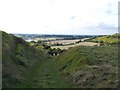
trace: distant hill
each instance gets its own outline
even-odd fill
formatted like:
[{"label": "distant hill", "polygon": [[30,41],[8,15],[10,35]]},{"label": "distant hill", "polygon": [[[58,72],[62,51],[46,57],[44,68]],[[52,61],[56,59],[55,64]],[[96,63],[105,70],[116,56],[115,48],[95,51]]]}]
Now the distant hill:
[{"label": "distant hill", "polygon": [[36,63],[49,57],[49,55],[48,54],[43,52],[44,51],[37,50],[33,47],[32,47],[26,42],[21,38],[15,37],[14,35],[5,33],[6,32],[2,32],[2,67],[3,71],[2,74],[3,79],[2,77],[3,88],[6,87],[10,88],[13,87],[20,87],[19,85],[25,81],[24,73],[26,72],[36,64]]},{"label": "distant hill", "polygon": [[87,41],[97,42],[100,43],[104,43],[104,45],[120,45],[120,34],[117,34],[116,32],[116,34],[104,36],[94,37],[96,38],[91,38],[88,40]]},{"label": "distant hill", "polygon": [[118,85],[118,52],[118,48],[116,47],[110,47],[106,46],[102,47],[95,47],[97,46],[89,47],[82,46],[80,47],[75,47],[70,49],[65,53],[56,58],[56,62],[55,60],[56,68],[62,73],[66,79],[68,83],[70,83],[72,87],[84,87],[88,88],[92,87],[97,88],[103,88],[110,87],[108,88],[117,87]]}]

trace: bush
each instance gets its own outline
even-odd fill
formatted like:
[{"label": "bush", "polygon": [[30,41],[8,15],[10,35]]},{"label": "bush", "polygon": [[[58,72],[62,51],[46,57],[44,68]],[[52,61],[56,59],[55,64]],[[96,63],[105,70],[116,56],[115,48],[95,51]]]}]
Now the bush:
[{"label": "bush", "polygon": [[50,49],[51,47],[47,45],[43,44],[44,49]]}]

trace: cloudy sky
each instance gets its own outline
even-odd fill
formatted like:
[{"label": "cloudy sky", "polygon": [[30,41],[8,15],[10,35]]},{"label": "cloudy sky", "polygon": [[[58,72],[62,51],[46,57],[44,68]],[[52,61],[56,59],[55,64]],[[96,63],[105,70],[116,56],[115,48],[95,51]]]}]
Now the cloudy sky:
[{"label": "cloudy sky", "polygon": [[118,32],[118,1],[120,0],[0,0],[0,29],[9,33],[24,33],[51,34],[98,34],[112,34]]}]

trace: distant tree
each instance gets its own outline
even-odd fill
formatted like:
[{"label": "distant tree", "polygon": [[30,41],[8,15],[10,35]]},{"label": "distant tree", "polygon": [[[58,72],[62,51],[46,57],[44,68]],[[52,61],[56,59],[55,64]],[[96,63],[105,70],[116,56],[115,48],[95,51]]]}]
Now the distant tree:
[{"label": "distant tree", "polygon": [[97,42],[99,43],[103,43],[103,41],[101,40],[99,41]]},{"label": "distant tree", "polygon": [[53,56],[54,52],[53,53],[53,49],[50,48],[48,51],[48,55],[49,54]]},{"label": "distant tree", "polygon": [[98,43],[98,41],[96,40],[93,42]]},{"label": "distant tree", "polygon": [[31,41],[31,43],[37,43],[35,41]]},{"label": "distant tree", "polygon": [[80,40],[75,43],[80,43],[81,42],[81,38]]},{"label": "distant tree", "polygon": [[66,50],[62,50],[59,48],[55,49],[57,48],[50,49],[52,48],[48,49],[48,53],[53,56],[54,55],[58,55],[64,52]]},{"label": "distant tree", "polygon": [[55,46],[63,46],[63,44],[62,43],[58,43],[58,42],[53,45]]},{"label": "distant tree", "polygon": [[62,50],[59,48],[57,48],[56,51],[59,55],[60,54],[62,53]]},{"label": "distant tree", "polygon": [[38,40],[37,43],[40,44],[43,42],[40,40]]},{"label": "distant tree", "polygon": [[51,47],[45,44],[43,44],[44,49],[50,49]]}]

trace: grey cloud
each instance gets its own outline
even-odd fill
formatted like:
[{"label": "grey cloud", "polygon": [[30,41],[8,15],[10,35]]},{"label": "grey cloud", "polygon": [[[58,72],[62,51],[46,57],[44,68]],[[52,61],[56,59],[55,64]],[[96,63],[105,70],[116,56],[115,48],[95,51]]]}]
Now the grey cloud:
[{"label": "grey cloud", "polygon": [[110,14],[114,13],[113,12],[113,11],[109,9],[105,11],[105,13]]},{"label": "grey cloud", "polygon": [[112,10],[112,8],[111,10],[112,4],[110,2],[107,6],[107,10],[106,8],[105,13],[109,14],[114,12]]},{"label": "grey cloud", "polygon": [[76,18],[76,16],[73,16],[69,19],[73,19],[72,20]]},{"label": "grey cloud", "polygon": [[119,28],[114,25],[115,24],[109,25],[105,23],[102,22],[100,23],[86,27],[84,28],[89,29],[96,30],[96,29],[109,30],[117,30]]},{"label": "grey cloud", "polygon": [[110,3],[106,6],[108,7],[104,10],[102,11],[105,13],[111,15],[118,15],[117,8],[115,12],[114,7],[117,5]]},{"label": "grey cloud", "polygon": [[109,30],[115,30],[119,28],[114,25],[115,24],[109,25],[104,23],[100,23],[94,28],[97,28]]},{"label": "grey cloud", "polygon": [[105,11],[103,12],[110,15],[118,15],[118,12],[113,12],[113,10],[109,9],[108,9]]}]

